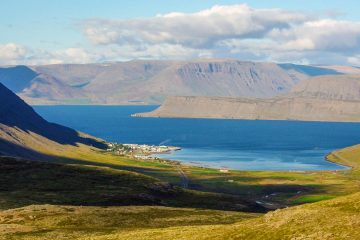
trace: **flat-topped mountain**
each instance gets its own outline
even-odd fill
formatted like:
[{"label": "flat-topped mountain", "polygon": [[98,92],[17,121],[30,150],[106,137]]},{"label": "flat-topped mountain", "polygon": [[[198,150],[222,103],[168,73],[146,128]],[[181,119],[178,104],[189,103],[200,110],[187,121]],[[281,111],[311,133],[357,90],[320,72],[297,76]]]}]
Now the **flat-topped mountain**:
[{"label": "flat-topped mountain", "polygon": [[135,116],[150,117],[173,117],[196,118],[217,118],[240,119],[298,120],[313,121],[360,121],[360,75],[344,75],[342,76],[328,76],[316,77],[305,80],[300,83],[288,94],[268,99],[244,98],[204,97],[168,97],[164,103],[159,108],[152,112],[146,113],[135,114]]},{"label": "flat-topped mountain", "polygon": [[97,64],[60,64],[40,66],[0,68],[0,82],[14,91],[23,99],[31,104],[157,104],[162,103],[166,96],[208,96],[268,98],[287,93],[299,82],[312,76],[342,73],[336,70],[321,67],[297,65],[291,64],[280,64],[260,62],[249,62],[230,59],[202,59],[190,61],[142,61],[116,62]]},{"label": "flat-topped mountain", "polygon": [[62,145],[73,145],[82,144],[102,148],[106,146],[93,138],[81,134],[74,130],[57,124],[49,123],[40,116],[27,104],[12,92],[0,83],[0,155],[25,157],[29,159],[34,158],[38,159],[41,155],[36,151],[40,149],[45,153],[47,149],[58,148]]}]

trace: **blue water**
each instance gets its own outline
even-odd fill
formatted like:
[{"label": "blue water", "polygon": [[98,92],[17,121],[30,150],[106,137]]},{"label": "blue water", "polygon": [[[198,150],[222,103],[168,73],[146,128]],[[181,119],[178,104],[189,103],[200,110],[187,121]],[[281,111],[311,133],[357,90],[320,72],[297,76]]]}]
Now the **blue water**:
[{"label": "blue water", "polygon": [[170,159],[178,160],[188,163],[212,167],[225,167],[244,170],[318,170],[341,169],[341,166],[325,161],[324,156],[333,150],[360,143],[360,123],[335,123],[313,122],[284,121],[236,120],[195,119],[134,118],[129,116],[133,113],[151,111],[157,106],[38,106],[34,109],[46,119],[110,141],[121,143],[133,143],[180,146],[183,150],[160,156]]}]

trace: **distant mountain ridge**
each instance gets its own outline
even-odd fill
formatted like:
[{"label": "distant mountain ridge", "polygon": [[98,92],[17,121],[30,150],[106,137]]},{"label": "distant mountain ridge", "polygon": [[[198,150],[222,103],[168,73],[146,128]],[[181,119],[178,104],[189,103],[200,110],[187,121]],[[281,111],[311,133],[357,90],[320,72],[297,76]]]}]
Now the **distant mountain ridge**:
[{"label": "distant mountain ridge", "polygon": [[37,73],[31,69],[25,66],[18,66],[5,68],[1,68],[0,71],[0,82],[12,91],[18,93],[19,93],[31,85],[31,81],[36,77],[38,76],[38,73]]},{"label": "distant mountain ridge", "polygon": [[95,64],[60,64],[28,67],[22,66],[0,68],[0,82],[18,94],[22,99],[31,104],[160,104],[168,96],[206,96],[270,98],[282,94],[286,94],[299,82],[310,77],[328,74],[341,74],[341,72],[330,68],[289,64],[280,64],[260,62],[249,62],[230,59],[201,59],[190,61],[160,61],[144,60]]}]

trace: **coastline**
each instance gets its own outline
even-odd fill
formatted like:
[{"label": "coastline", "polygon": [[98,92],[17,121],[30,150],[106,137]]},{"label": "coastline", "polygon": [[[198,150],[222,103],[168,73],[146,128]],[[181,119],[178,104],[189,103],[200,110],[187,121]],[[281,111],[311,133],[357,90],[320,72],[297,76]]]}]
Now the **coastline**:
[{"label": "coastline", "polygon": [[[156,156],[159,160],[163,160],[172,162],[182,166],[191,167],[195,167],[197,168],[218,170],[221,172],[233,171],[239,172],[237,171],[244,172],[300,172],[317,172],[326,171],[330,172],[345,171],[355,168],[349,164],[346,164],[340,161],[332,160],[331,156],[341,159],[342,158],[335,153],[338,151],[353,147],[354,146],[349,146],[351,147],[346,147],[342,149],[337,149],[330,152],[326,154],[323,158],[324,161],[334,164],[342,168],[337,169],[315,169],[311,170],[307,169],[287,169],[289,170],[281,169],[252,169],[254,170],[248,169],[239,169],[224,165],[225,166],[220,166],[212,165],[207,162],[186,161],[166,158],[165,154],[171,154],[171,152],[167,152],[158,154],[150,154]],[[160,155],[164,156],[164,158],[158,156]]]},{"label": "coastline", "polygon": [[344,148],[338,149],[335,150],[326,155],[325,159],[329,162],[330,162],[346,167],[347,170],[351,169],[355,169],[358,167],[353,163],[355,162],[350,161],[347,159],[339,155],[338,153],[355,149],[360,146],[359,144],[357,144],[355,145],[349,146]]},{"label": "coastline", "polygon": [[351,120],[338,121],[320,120],[308,120],[293,118],[248,118],[242,117],[244,118],[230,117],[216,117],[210,116],[206,117],[200,116],[164,116],[156,115],[152,116],[144,115],[148,113],[149,112],[145,112],[143,113],[139,113],[131,114],[131,117],[138,118],[152,118],[173,119],[192,119],[213,120],[234,120],[255,121],[282,121],[303,122],[309,122],[330,123],[359,123],[359,121]]}]

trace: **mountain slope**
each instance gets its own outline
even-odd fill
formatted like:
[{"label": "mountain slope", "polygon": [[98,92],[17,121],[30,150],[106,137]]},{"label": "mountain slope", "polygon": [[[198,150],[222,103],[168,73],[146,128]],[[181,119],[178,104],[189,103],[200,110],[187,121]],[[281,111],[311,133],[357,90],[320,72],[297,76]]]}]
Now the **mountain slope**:
[{"label": "mountain slope", "polygon": [[290,97],[312,98],[317,99],[335,100],[354,101],[360,101],[360,75],[343,75],[337,76],[331,75],[329,76],[321,76],[308,79],[304,80],[294,87],[288,95]]},{"label": "mountain slope", "polygon": [[0,68],[0,82],[3,84],[12,91],[16,93],[19,93],[31,85],[31,81],[39,74],[25,66],[17,66],[15,67]]},{"label": "mountain slope", "polygon": [[41,117],[29,106],[21,99],[0,83],[0,152],[4,155],[27,157],[30,151],[34,153],[36,149],[31,149],[31,146],[39,145],[39,148],[45,150],[54,147],[49,143],[51,142],[56,145],[72,145],[83,144],[100,148],[104,148],[105,145],[93,138],[81,134],[72,129],[48,122]]},{"label": "mountain slope", "polygon": [[67,84],[60,81],[54,77],[45,73],[41,73],[36,71],[32,68],[25,66],[17,66],[13,67],[0,68],[0,83],[1,83],[13,92],[17,94],[22,98],[27,101],[31,101],[31,99],[41,99],[44,104],[56,102],[59,99],[73,99],[72,102],[81,101],[87,101],[87,100],[83,93],[77,89],[67,85]]},{"label": "mountain slope", "polygon": [[[261,217],[241,221],[234,224],[214,224],[206,226],[182,226],[163,228],[140,229],[136,231],[120,231],[111,233],[101,236],[90,238],[96,240],[107,240],[130,239],[134,240],[147,239],[162,240],[160,239],[179,240],[186,240],[190,239],[199,240],[217,240],[228,239],[251,240],[271,240],[275,239],[290,240],[298,239],[303,240],[309,239],[314,240],[353,239],[360,239],[360,210],[360,193],[356,193],[348,196],[342,197],[332,200],[283,209],[268,213]],[[78,239],[86,239],[85,237]]]},{"label": "mountain slope", "polygon": [[[252,97],[267,98],[286,93],[300,81],[309,77],[327,74],[339,74],[336,70],[319,67],[298,65],[240,61],[231,59],[202,59],[190,61],[161,61],[141,60],[125,62],[114,62],[99,64],[61,64],[26,67],[28,71],[32,71],[35,75],[32,79],[24,78],[26,83],[17,89],[16,93],[29,103],[34,104],[159,104],[168,96],[212,96],[235,97]],[[24,81],[18,77],[14,77],[20,67],[0,68],[0,81],[6,86],[11,83]]]},{"label": "mountain slope", "polygon": [[316,77],[301,81],[289,94],[269,99],[239,98],[203,97],[168,97],[161,107],[152,112],[137,114],[134,116],[151,117],[174,117],[207,118],[224,118],[247,119],[267,119],[320,121],[360,121],[360,75],[345,75],[339,76],[330,75],[327,76]]},{"label": "mountain slope", "polygon": [[[293,79],[277,65],[272,63],[257,63],[225,60],[212,62],[207,61],[191,62],[172,67],[169,71],[153,79],[154,84],[152,89],[158,86],[163,86],[163,89],[157,89],[171,96],[181,95],[204,96],[226,96],[261,97],[270,97],[290,90],[292,86],[305,76],[300,75]],[[165,79],[167,79],[165,87],[164,85]],[[177,86],[175,91],[173,86]]]},{"label": "mountain slope", "polygon": [[[360,235],[360,193],[355,193],[330,200],[272,211],[263,215],[239,212],[224,211],[215,211],[203,209],[173,208],[153,206],[95,207],[79,207],[74,204],[64,206],[44,205],[34,205],[0,212],[0,239],[24,239],[29,240],[52,239],[92,239],[96,240],[139,239],[197,239],[242,239],[246,240],[259,239],[319,239],[359,239]],[[359,177],[358,163],[359,163],[360,146],[358,145],[332,153],[338,162],[349,164],[354,167],[352,171],[329,173],[334,176],[348,176],[351,181],[357,181]],[[88,169],[86,174],[82,168],[81,181],[85,187],[78,187],[75,183],[72,187],[85,194],[91,194],[94,189],[104,189],[100,182],[103,181],[107,182],[111,172],[92,174],[101,169]],[[28,176],[25,182],[18,178],[8,187],[20,189],[21,183],[35,184],[37,191],[48,190],[47,185],[38,185],[42,181],[49,166],[43,165],[34,177]],[[7,165],[0,170],[5,179],[0,179],[4,181],[12,174],[22,175],[30,165],[33,168],[37,167],[30,162],[23,163],[19,162],[7,161]],[[59,182],[75,182],[79,179],[65,171],[71,169],[61,166],[61,173],[67,175]],[[127,179],[116,178],[113,174],[112,180],[105,184],[111,192],[121,181],[126,183]],[[26,198],[21,200],[29,201],[39,199],[43,195],[32,194],[30,199]],[[23,166],[19,172],[8,170],[17,165]],[[91,198],[92,202],[109,200],[102,198]],[[310,175],[318,174],[322,175],[326,172],[309,172]],[[62,198],[69,203],[77,198]],[[54,199],[54,195],[47,194],[45,199]],[[124,172],[112,172],[121,178]],[[116,191],[115,195],[123,196],[122,191]],[[72,168],[72,174],[81,169]],[[45,178],[47,184],[51,184],[51,179]],[[95,179],[101,180],[96,184],[91,182]],[[6,197],[10,198],[14,195],[6,193]],[[62,185],[56,185],[56,189],[61,189]],[[56,194],[61,196],[63,194],[60,190]],[[338,159],[346,159],[345,163]],[[151,184],[152,179],[146,180]],[[151,189],[151,185],[147,185],[148,189]]]}]

